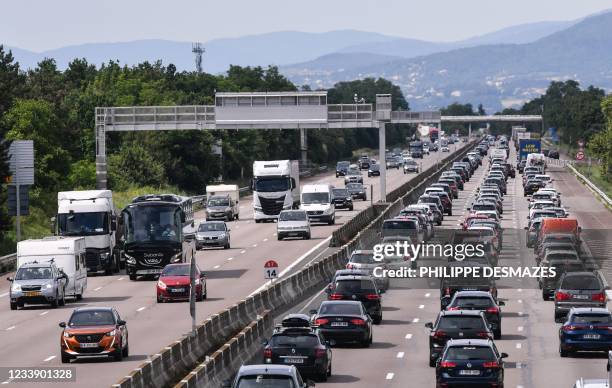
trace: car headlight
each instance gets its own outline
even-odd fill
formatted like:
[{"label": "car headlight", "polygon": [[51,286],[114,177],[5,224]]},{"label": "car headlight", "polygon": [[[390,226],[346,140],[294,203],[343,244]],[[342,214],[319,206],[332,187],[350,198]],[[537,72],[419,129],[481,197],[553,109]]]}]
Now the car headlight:
[{"label": "car headlight", "polygon": [[100,258],[103,259],[108,259],[110,255],[110,253],[108,252],[102,252],[104,253],[100,253]]},{"label": "car headlight", "polygon": [[171,257],[170,261],[173,263],[179,262],[182,258],[182,252],[179,252],[177,253]]},{"label": "car headlight", "polygon": [[348,201],[352,201],[352,196],[351,198],[350,196],[345,199]]},{"label": "car headlight", "polygon": [[116,329],[114,329],[111,331],[104,334],[107,336],[115,336],[116,334]]},{"label": "car headlight", "polygon": [[260,206],[254,206],[254,210],[258,211],[262,211],[262,207]]},{"label": "car headlight", "polygon": [[195,281],[195,285],[199,285],[200,283],[200,278],[197,278],[196,276]]},{"label": "car headlight", "polygon": [[65,331],[63,333],[63,337],[68,338],[72,337],[73,336],[69,333]]},{"label": "car headlight", "polygon": [[204,237],[200,235],[196,235],[196,240],[200,241],[205,239],[204,238]]},{"label": "car headlight", "polygon": [[46,289],[50,289],[54,286],[53,285],[49,283],[45,285]]},{"label": "car headlight", "polygon": [[226,236],[226,234],[224,233],[222,233],[218,235],[218,238],[225,238]]},{"label": "car headlight", "polygon": [[167,287],[165,283],[161,280],[159,280],[157,284],[158,288],[165,290]]},{"label": "car headlight", "polygon": [[14,283],[11,288],[13,292],[17,292],[21,291],[21,285],[16,283]]}]

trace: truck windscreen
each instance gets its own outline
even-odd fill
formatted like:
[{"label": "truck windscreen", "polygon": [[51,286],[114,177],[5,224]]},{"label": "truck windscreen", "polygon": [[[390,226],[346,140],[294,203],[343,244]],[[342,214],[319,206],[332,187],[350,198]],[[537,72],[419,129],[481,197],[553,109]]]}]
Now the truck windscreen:
[{"label": "truck windscreen", "polygon": [[163,241],[182,242],[181,208],[176,205],[156,205],[154,206],[135,206],[127,208],[123,213],[125,229],[125,239],[126,243],[142,242],[159,242]]},{"label": "truck windscreen", "polygon": [[283,177],[272,177],[268,178],[264,177],[260,177],[255,179],[254,183],[255,191],[260,192],[278,192],[285,191],[289,190],[291,186],[289,178]]},{"label": "truck windscreen", "polygon": [[109,221],[108,218],[108,213],[102,212],[90,212],[88,213],[69,213],[59,214],[57,215],[59,235],[66,236],[76,236],[95,235],[108,234]]},{"label": "truck windscreen", "polygon": [[320,204],[328,203],[330,202],[329,197],[329,193],[325,192],[320,192],[318,193],[303,193],[302,198],[302,203],[305,204],[309,204],[322,203]]}]

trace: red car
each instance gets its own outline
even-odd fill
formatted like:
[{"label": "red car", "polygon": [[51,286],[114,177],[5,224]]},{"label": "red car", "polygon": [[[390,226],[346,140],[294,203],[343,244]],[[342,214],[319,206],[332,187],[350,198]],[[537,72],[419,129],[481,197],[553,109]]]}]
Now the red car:
[{"label": "red car", "polygon": [[472,213],[470,213],[465,219],[461,225],[463,229],[463,230],[467,230],[467,229],[470,225],[471,221],[475,219],[482,219],[486,220],[489,218],[485,215]]},{"label": "red car", "polygon": [[[188,301],[190,297],[190,263],[180,263],[176,264],[170,264],[165,267],[162,272],[157,283],[157,302],[176,301]],[[207,295],[206,280],[205,274],[196,265],[196,301],[200,301],[206,299]]]}]

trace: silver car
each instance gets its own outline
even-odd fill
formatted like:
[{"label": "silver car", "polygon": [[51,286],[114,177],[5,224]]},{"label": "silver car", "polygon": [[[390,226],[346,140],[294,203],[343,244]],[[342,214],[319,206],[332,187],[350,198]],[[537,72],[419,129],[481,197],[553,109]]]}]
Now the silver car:
[{"label": "silver car", "polygon": [[16,310],[26,304],[49,304],[53,307],[62,306],[65,304],[65,289],[68,279],[67,275],[52,262],[39,263],[35,262],[22,264],[17,271],[14,278],[10,277],[6,279],[11,282],[11,287],[9,292],[10,306],[11,310]]},{"label": "silver car", "polygon": [[387,269],[387,266],[384,260],[381,262],[374,260],[374,252],[371,250],[357,250],[353,251],[346,266],[347,269],[356,270],[363,270],[368,271],[369,275],[372,276],[376,285],[379,289],[386,290],[389,288],[389,278],[385,276],[381,277],[373,276],[374,269],[379,267],[383,270]]},{"label": "silver car", "polygon": [[196,249],[201,249],[205,247],[222,247],[227,250],[231,247],[230,234],[230,230],[224,221],[208,221],[200,223],[200,224],[196,233]]},{"label": "silver car", "polygon": [[311,230],[309,218],[305,210],[284,210],[279,215],[277,226],[277,239],[282,240],[287,237],[301,237],[305,239],[311,239]]}]

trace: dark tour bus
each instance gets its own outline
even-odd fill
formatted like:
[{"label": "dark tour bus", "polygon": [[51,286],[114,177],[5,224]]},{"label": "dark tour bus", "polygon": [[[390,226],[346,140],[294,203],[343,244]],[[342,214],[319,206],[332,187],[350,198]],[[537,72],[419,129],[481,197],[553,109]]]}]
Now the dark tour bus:
[{"label": "dark tour bus", "polygon": [[170,194],[161,195],[145,195],[134,198],[131,204],[127,205],[121,214],[123,251],[127,270],[130,280],[136,280],[138,275],[153,276],[159,275],[167,264],[189,262],[195,253],[195,232],[194,217],[191,198]]}]

